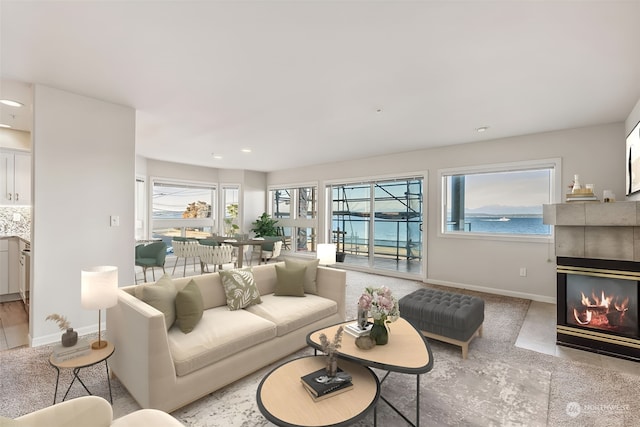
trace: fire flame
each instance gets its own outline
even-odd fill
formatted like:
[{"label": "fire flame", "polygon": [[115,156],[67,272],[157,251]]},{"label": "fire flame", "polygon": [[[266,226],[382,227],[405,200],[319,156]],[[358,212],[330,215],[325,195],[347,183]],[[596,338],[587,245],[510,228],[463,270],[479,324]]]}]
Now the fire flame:
[{"label": "fire flame", "polygon": [[615,300],[613,295],[608,296],[602,291],[599,297],[593,291],[589,298],[581,291],[581,303],[583,307],[580,311],[576,308],[573,309],[573,315],[576,322],[581,325],[604,326],[611,326],[607,314],[612,313],[616,313],[619,317],[619,321],[622,321],[624,314],[628,309],[629,303],[629,297],[625,298],[622,302],[618,303],[617,298]]}]

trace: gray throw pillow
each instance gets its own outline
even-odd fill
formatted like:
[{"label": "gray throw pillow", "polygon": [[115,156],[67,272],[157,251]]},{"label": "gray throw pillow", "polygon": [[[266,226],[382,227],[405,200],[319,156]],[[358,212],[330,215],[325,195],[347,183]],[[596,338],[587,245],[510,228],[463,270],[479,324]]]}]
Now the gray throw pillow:
[{"label": "gray throw pillow", "polygon": [[218,272],[224,287],[228,306],[230,310],[238,310],[252,305],[261,303],[260,293],[257,288],[251,268],[244,269],[224,270]]},{"label": "gray throw pillow", "polygon": [[201,293],[199,287],[192,279],[182,290],[178,291],[175,301],[177,323],[181,331],[186,334],[192,331],[201,319],[203,315],[203,302]]},{"label": "gray throw pillow", "polygon": [[135,288],[135,296],[163,313],[165,317],[165,323],[168,331],[176,320],[175,300],[177,291],[170,275],[166,274],[154,284],[141,285]]},{"label": "gray throw pillow", "polygon": [[303,284],[305,293],[316,294],[317,296],[317,284],[316,280],[317,272],[319,261],[318,259],[312,260],[307,260],[291,258],[285,258],[285,266],[288,268],[302,267],[306,267],[306,270]]},{"label": "gray throw pillow", "polygon": [[306,266],[286,267],[275,265],[277,280],[274,295],[279,296],[293,296],[304,297],[305,295],[303,283],[306,271]]}]

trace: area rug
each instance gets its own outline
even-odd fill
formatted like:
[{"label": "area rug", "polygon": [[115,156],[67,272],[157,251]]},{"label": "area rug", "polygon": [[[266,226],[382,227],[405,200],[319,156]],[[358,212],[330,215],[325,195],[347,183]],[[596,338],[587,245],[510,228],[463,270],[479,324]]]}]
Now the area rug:
[{"label": "area rug", "polygon": [[[484,337],[475,339],[470,344],[468,360],[462,360],[459,347],[430,340],[435,364],[431,372],[422,375],[420,400],[421,426],[494,426],[637,425],[639,410],[634,398],[640,388],[640,377],[612,371],[595,373],[592,366],[518,348],[514,345],[529,305],[528,300],[457,290],[458,292],[480,295],[485,301]],[[0,415],[15,417],[52,404],[55,385],[55,370],[48,364],[49,345],[35,348],[22,348],[0,352]],[[304,349],[172,413],[179,420],[187,426],[270,426],[258,410],[255,395],[259,382],[269,370],[288,359],[312,354],[312,350]],[[420,282],[354,272],[347,272],[347,309],[349,318],[355,318],[356,300],[365,286],[388,285],[398,298],[425,285]],[[392,373],[383,384],[382,393],[411,420],[415,421],[415,376]],[[586,403],[587,390],[592,393],[608,393],[605,402],[610,406],[597,411],[592,406],[582,405],[580,416],[567,415],[567,396],[578,385],[582,391],[577,402]],[[140,408],[124,387],[115,378],[112,382],[114,416],[119,417]],[[103,364],[81,371],[83,380],[94,394],[108,398],[109,394]],[[407,424],[381,400],[378,411],[378,426],[403,426]],[[86,394],[81,386],[73,385],[68,399]],[[61,386],[64,390],[71,380],[71,373],[62,371]],[[373,425],[372,413],[355,425],[363,427]],[[394,345],[392,331],[388,345]]]}]

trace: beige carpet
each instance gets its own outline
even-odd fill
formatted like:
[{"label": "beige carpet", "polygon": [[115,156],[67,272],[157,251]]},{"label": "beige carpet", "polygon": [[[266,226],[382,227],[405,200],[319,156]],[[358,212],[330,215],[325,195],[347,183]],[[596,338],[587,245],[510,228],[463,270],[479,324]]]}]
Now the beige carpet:
[{"label": "beige carpet", "polygon": [[[459,348],[430,340],[434,356],[434,369],[421,378],[421,425],[430,426],[545,426],[582,426],[586,425],[627,426],[640,425],[640,407],[635,401],[640,385],[640,377],[611,371],[598,372],[591,365],[573,362],[515,347],[515,342],[529,305],[528,300],[462,291],[457,291],[481,296],[486,302],[484,336],[471,342],[468,360],[461,360]],[[0,352],[0,415],[14,417],[52,404],[56,371],[46,362],[51,348],[44,346],[32,349],[24,348]],[[171,414],[188,426],[271,426],[262,416],[255,402],[256,386],[274,364]],[[349,318],[355,317],[356,300],[365,286],[388,285],[398,298],[424,285],[417,282],[348,271],[347,305]],[[383,386],[383,394],[413,420],[415,416],[415,378],[409,375],[391,374]],[[83,371],[81,375],[90,389],[100,396],[108,397],[104,364]],[[118,381],[113,380],[114,416],[121,416],[139,407]],[[378,426],[405,426],[405,422],[381,401],[378,406]],[[583,406],[576,417],[567,414],[567,405],[573,397],[578,402],[600,401],[608,407]],[[69,397],[84,395],[83,387],[74,385]],[[64,372],[61,381],[65,389],[70,380],[70,373]],[[372,426],[370,415],[355,425]],[[312,352],[306,349],[290,356],[295,358]],[[392,330],[389,345],[394,345]]]}]

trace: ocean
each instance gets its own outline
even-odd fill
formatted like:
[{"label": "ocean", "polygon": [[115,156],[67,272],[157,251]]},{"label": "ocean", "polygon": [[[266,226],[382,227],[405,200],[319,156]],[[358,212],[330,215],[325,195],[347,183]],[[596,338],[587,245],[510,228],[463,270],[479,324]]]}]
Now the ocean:
[{"label": "ocean", "polygon": [[[467,216],[465,219],[465,231],[484,233],[515,234],[544,235],[549,235],[551,232],[550,226],[542,223],[543,219],[542,216],[530,216]],[[505,218],[509,220],[501,219]]]},{"label": "ocean", "polygon": [[[541,235],[549,235],[551,231],[550,226],[542,223],[543,219],[541,215],[515,215],[497,216],[482,215],[480,216],[466,216],[465,221],[465,231],[481,233],[512,234]],[[375,221],[375,240],[383,245],[395,245],[397,239],[401,247],[406,240],[420,241],[419,222],[410,222],[408,228],[405,223],[379,220]],[[345,241],[362,244],[367,241],[369,221],[355,217],[344,221],[344,229],[340,220],[340,229],[347,232]],[[339,224],[334,218],[333,229],[337,230]]]}]

